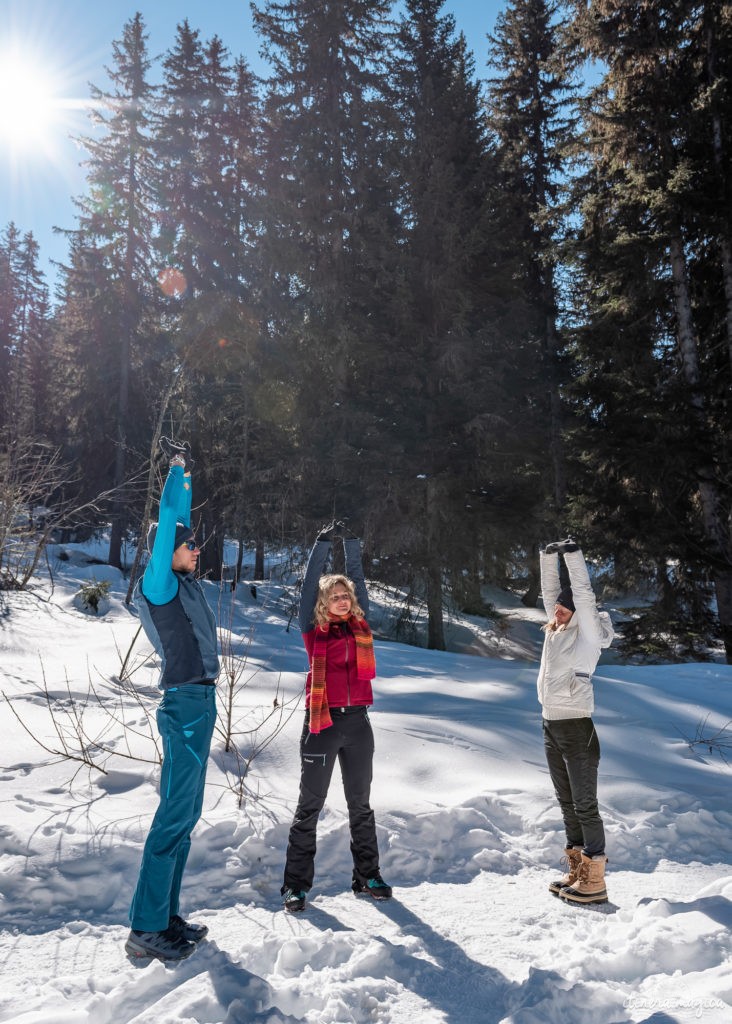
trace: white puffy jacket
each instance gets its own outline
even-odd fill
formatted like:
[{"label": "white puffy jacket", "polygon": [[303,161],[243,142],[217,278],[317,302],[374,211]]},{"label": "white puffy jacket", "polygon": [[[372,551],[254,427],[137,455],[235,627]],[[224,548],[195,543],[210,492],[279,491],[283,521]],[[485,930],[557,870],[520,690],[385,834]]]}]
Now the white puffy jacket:
[{"label": "white puffy jacket", "polygon": [[[594,706],[592,676],[600,656],[601,649],[610,646],[614,633],[608,613],[598,611],[583,554],[579,550],[563,555],[568,571],[576,610],[568,624],[553,631],[546,630],[537,685],[538,696],[544,719],[551,720],[591,717]],[[545,555],[542,551],[540,558],[542,593],[545,609],[551,619],[561,589],[558,558],[556,554]]]}]

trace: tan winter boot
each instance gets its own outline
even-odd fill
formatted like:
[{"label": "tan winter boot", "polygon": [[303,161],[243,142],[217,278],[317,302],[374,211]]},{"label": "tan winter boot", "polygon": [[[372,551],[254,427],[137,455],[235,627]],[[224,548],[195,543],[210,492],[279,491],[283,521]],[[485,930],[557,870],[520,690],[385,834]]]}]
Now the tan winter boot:
[{"label": "tan winter boot", "polygon": [[549,891],[558,896],[561,888],[572,886],[577,879],[578,870],[581,864],[582,852],[582,846],[577,846],[573,847],[566,847],[560,864],[567,869],[567,873],[561,878],[550,883],[549,887]]},{"label": "tan winter boot", "polygon": [[605,868],[608,858],[603,854],[591,858],[582,853],[577,879],[573,886],[561,889],[558,895],[568,901],[585,904],[607,902],[608,898],[605,883]]}]

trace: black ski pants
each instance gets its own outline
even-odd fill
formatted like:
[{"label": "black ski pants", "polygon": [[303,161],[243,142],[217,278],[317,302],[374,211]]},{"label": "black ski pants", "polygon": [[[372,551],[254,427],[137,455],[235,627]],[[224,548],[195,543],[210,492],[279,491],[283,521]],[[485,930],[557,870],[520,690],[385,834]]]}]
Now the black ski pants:
[{"label": "black ski pants", "polygon": [[582,846],[585,855],[591,857],[605,852],[604,826],[599,813],[597,797],[597,786],[600,745],[592,719],[586,717],[551,721],[543,719],[543,730],[546,759],[565,825],[567,846]]},{"label": "black ski pants", "polygon": [[379,873],[379,859],[374,814],[370,806],[374,741],[372,730],[365,707],[330,708],[333,724],[316,735],[309,732],[307,712],[300,742],[301,768],[299,800],[290,831],[282,892],[287,888],[307,892],[313,884],[317,821],[327,795],[336,759],[340,764],[349,817],[354,878],[363,882]]}]

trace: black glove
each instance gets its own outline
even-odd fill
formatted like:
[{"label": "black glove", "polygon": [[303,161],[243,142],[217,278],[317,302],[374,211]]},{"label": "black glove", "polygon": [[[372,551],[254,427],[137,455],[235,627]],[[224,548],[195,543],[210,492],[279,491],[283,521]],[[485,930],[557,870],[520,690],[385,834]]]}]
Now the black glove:
[{"label": "black glove", "polygon": [[339,531],[337,535],[345,540],[353,540],[358,539],[357,535],[347,526],[348,520],[337,521],[336,526]]},{"label": "black glove", "polygon": [[572,537],[567,537],[564,541],[558,542],[553,542],[547,545],[544,549],[544,554],[557,554],[561,555],[579,550],[579,544],[576,543]]},{"label": "black glove", "polygon": [[559,545],[558,552],[560,554],[564,554],[578,551],[580,548],[579,544],[574,541],[571,537],[569,537]]},{"label": "black glove", "polygon": [[168,438],[163,436],[159,439],[160,446],[168,461],[176,457],[180,457],[184,459],[184,472],[190,472],[196,464],[192,457],[190,445],[188,442],[177,443]]},{"label": "black glove", "polygon": [[340,536],[337,532],[337,524],[333,520],[329,525],[322,527],[318,535],[317,540],[331,542],[335,536]]}]

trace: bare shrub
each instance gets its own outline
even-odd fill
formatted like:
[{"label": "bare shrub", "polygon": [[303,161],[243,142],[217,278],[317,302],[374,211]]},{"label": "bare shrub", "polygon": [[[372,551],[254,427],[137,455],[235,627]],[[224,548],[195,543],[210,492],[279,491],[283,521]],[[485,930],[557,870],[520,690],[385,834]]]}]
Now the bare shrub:
[{"label": "bare shrub", "polygon": [[252,663],[250,656],[257,626],[251,625],[243,636],[235,632],[236,592],[223,583],[219,591],[218,615],[221,670],[218,685],[220,699],[217,732],[223,738],[225,758],[223,765],[229,786],[236,797],[238,806],[242,807],[248,795],[253,796],[247,788],[247,778],[252,763],[269,745],[287,723],[297,707],[300,694],[288,700],[283,699],[279,674],[269,704],[247,704],[246,691],[261,669]]},{"label": "bare shrub", "polygon": [[[162,759],[153,725],[155,711],[145,704],[137,694],[133,695],[142,711],[144,726],[129,726],[125,700],[132,692],[129,688],[118,693],[102,694],[95,685],[90,674],[88,692],[82,696],[73,694],[68,676],[66,678],[66,695],[60,698],[49,689],[44,666],[41,662],[42,692],[53,739],[40,738],[37,730],[30,727],[18,709],[23,698],[10,698],[3,691],[3,697],[19,724],[34,741],[51,756],[47,763],[69,762],[76,767],[69,780],[70,786],[83,766],[106,776],[110,759],[117,758],[144,764],[159,764]],[[150,755],[146,756],[132,749],[132,738],[142,739],[150,748]]]},{"label": "bare shrub", "polygon": [[52,531],[77,526],[93,512],[98,517],[102,503],[110,498],[112,492],[103,492],[87,503],[67,495],[76,483],[70,467],[61,460],[60,449],[30,438],[11,438],[7,434],[0,434],[0,589],[24,590],[37,568]]},{"label": "bare shrub", "polygon": [[698,748],[706,748],[710,754],[716,753],[726,764],[730,764],[729,758],[732,754],[732,720],[727,721],[722,727],[714,728],[709,726],[709,715],[707,714],[697,725],[695,734],[693,738],[681,734],[692,751]]}]

